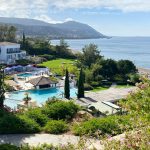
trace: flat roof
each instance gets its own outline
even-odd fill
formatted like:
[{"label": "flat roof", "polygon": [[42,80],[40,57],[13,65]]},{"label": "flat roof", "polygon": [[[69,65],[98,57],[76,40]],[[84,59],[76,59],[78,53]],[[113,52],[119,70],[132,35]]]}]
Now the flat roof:
[{"label": "flat roof", "polygon": [[0,42],[0,46],[4,46],[11,45],[20,45],[17,43],[5,42]]},{"label": "flat roof", "polygon": [[[111,105],[110,107],[110,102],[109,105],[102,102],[96,102],[98,103],[93,103],[87,107],[89,108],[93,107],[102,113],[107,114],[105,115],[109,115],[114,114],[118,112],[118,109],[115,108],[113,107],[112,106],[113,105],[115,104],[111,104]],[[120,109],[119,105],[118,107],[116,106],[118,105],[114,105],[117,107],[117,108],[119,107]]]}]

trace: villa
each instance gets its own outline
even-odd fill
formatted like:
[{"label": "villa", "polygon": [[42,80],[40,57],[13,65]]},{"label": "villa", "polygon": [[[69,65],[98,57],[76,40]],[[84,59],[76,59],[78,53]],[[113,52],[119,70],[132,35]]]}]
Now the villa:
[{"label": "villa", "polygon": [[20,44],[16,43],[4,42],[0,42],[0,63],[11,64],[15,64],[16,60],[23,59],[27,58],[26,57],[26,51],[24,51],[20,50]]}]

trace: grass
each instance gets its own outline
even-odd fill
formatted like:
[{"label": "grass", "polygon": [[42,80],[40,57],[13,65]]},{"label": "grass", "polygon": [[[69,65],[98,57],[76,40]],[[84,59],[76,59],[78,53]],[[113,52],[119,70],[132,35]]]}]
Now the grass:
[{"label": "grass", "polygon": [[110,87],[103,87],[99,86],[101,87],[96,87],[92,90],[90,91],[95,92],[105,90],[106,90]]},{"label": "grass", "polygon": [[74,64],[75,61],[70,59],[56,59],[54,60],[49,61],[45,62],[44,62],[41,64],[40,65],[47,67],[54,73],[64,75],[66,67],[69,71],[69,72],[74,73],[78,70],[77,69],[75,65]]}]

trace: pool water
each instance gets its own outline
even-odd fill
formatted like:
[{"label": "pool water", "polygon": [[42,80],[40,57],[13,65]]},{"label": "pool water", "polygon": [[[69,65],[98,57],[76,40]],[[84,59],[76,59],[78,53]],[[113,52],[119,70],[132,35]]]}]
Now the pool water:
[{"label": "pool water", "polygon": [[24,78],[34,76],[30,73],[25,73],[21,74],[16,75],[19,77],[23,77]]},{"label": "pool water", "polygon": [[[64,89],[62,88],[49,88],[47,89],[38,89],[23,91],[17,91],[10,94],[9,99],[6,99],[5,104],[10,107],[12,108],[17,107],[18,100],[19,101],[23,101],[21,100],[25,97],[25,93],[29,93],[29,96],[33,99],[31,100],[36,100],[38,104],[42,104],[50,98],[54,97],[54,96],[58,98],[62,98],[62,94],[64,91]],[[75,88],[71,88],[70,91],[70,95],[72,98],[76,97],[77,89]]]}]

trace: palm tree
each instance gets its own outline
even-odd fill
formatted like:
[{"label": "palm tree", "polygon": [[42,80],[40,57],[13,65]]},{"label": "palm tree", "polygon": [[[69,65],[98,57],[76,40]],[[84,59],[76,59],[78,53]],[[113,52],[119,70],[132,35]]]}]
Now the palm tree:
[{"label": "palm tree", "polygon": [[25,93],[25,98],[23,100],[25,105],[28,107],[29,101],[31,101],[31,97],[29,97],[29,93]]}]

